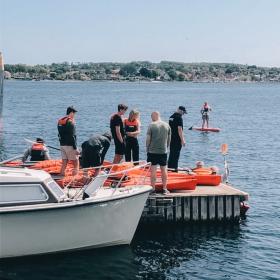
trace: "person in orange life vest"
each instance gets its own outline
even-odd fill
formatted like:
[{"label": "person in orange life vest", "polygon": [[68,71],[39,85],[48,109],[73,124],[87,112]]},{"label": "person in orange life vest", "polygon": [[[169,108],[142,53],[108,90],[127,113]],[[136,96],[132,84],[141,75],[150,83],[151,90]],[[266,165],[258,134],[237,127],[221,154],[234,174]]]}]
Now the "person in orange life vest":
[{"label": "person in orange life vest", "polygon": [[202,118],[202,129],[205,128],[205,122],[206,124],[207,129],[209,126],[209,112],[213,110],[211,108],[206,101],[205,103],[204,101],[204,104],[201,110]]},{"label": "person in orange life vest", "polygon": [[123,156],[125,153],[125,143],[124,138],[125,134],[122,116],[124,115],[128,108],[127,106],[123,104],[119,104],[118,107],[118,112],[112,115],[110,119],[110,127],[112,136],[114,140],[115,146],[115,154],[113,162],[113,164],[118,164],[122,160]]},{"label": "person in orange life vest", "polygon": [[60,174],[63,176],[65,175],[65,171],[68,161],[72,161],[74,166],[73,173],[71,174],[75,175],[78,173],[79,165],[79,156],[80,152],[77,148],[76,129],[75,120],[75,115],[77,111],[73,106],[69,106],[71,107],[68,107],[66,112],[66,116],[60,119],[59,119],[57,127],[58,127],[58,135],[60,143],[60,147],[62,159],[62,165]]},{"label": "person in orange life vest", "polygon": [[[124,120],[124,124],[125,134],[126,135],[125,140],[126,145],[125,146],[125,160],[130,163],[131,159],[135,162],[139,162],[139,145],[137,137],[139,135],[140,131],[140,122],[139,118],[140,114],[137,110],[131,110],[128,118]],[[139,163],[134,163],[137,164]]]},{"label": "person in orange life vest", "polygon": [[41,138],[36,138],[36,142],[32,143],[34,144],[24,152],[24,155],[22,159],[23,162],[27,161],[28,157],[30,157],[30,161],[39,161],[48,160],[50,159],[49,152],[47,148],[44,143],[44,140]]}]

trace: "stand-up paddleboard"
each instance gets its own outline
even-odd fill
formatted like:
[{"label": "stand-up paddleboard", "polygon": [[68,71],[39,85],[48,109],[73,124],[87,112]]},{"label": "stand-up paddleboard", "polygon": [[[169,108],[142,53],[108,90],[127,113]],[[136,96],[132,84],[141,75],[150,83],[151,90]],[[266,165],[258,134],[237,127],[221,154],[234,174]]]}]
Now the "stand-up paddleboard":
[{"label": "stand-up paddleboard", "polygon": [[220,128],[208,128],[196,127],[192,127],[191,130],[193,130],[205,132],[220,132]]}]

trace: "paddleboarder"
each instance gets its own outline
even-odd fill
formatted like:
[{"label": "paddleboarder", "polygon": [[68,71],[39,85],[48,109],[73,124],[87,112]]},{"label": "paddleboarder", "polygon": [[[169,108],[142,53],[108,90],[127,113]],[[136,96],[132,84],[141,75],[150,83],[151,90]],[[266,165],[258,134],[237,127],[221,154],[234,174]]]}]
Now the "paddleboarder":
[{"label": "paddleboarder", "polygon": [[205,122],[206,124],[207,129],[209,126],[209,112],[213,110],[211,108],[208,103],[209,102],[204,102],[204,103],[201,109],[202,119],[202,129],[206,128],[205,127]]},{"label": "paddleboarder", "polygon": [[178,170],[178,163],[182,146],[185,146],[185,140],[183,132],[183,120],[182,116],[187,113],[186,108],[183,106],[179,106],[176,112],[170,116],[169,121],[169,125],[171,129],[171,135],[170,152],[168,162],[168,168],[173,169],[177,172]]}]

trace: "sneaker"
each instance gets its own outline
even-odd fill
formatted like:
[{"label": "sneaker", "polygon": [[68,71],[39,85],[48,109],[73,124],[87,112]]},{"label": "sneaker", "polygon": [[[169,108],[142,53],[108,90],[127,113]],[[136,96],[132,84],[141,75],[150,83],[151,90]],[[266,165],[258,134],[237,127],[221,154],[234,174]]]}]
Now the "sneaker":
[{"label": "sneaker", "polygon": [[166,190],[168,189],[163,189],[163,194],[165,195],[170,194],[170,191]]}]

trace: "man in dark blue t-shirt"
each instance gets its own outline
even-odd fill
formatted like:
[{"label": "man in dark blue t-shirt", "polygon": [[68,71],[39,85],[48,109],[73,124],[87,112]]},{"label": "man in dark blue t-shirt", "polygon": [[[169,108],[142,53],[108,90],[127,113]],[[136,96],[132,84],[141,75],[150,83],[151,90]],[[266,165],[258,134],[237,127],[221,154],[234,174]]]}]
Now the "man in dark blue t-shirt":
[{"label": "man in dark blue t-shirt", "polygon": [[170,151],[168,162],[168,168],[174,169],[176,172],[178,169],[178,163],[182,146],[185,146],[185,141],[183,133],[183,120],[182,116],[187,113],[185,107],[183,106],[179,106],[176,112],[170,116],[169,121],[169,125],[171,128],[171,132],[172,132],[171,136]]},{"label": "man in dark blue t-shirt", "polygon": [[115,146],[115,156],[113,162],[115,164],[119,163],[122,159],[122,158],[125,153],[125,146],[124,137],[125,133],[124,128],[122,117],[125,113],[128,108],[127,106],[123,104],[119,104],[118,107],[118,112],[112,115],[110,121],[110,125],[112,136],[114,140]]}]

